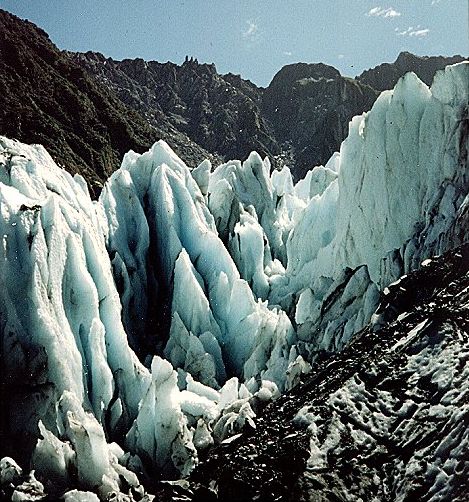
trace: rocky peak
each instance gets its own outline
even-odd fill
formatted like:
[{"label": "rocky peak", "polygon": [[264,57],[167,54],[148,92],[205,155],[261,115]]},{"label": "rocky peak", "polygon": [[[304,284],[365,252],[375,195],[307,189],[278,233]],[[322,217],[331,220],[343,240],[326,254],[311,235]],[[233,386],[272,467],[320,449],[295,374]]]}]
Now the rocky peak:
[{"label": "rocky peak", "polygon": [[277,73],[263,95],[262,102],[262,110],[273,125],[279,142],[284,145],[292,145],[295,162],[293,172],[296,178],[301,178],[307,170],[316,165],[325,164],[346,136],[348,124],[352,117],[370,109],[378,94],[375,90],[352,79],[344,77],[333,67],[323,64],[313,64],[297,63],[283,68]]},{"label": "rocky peak", "polygon": [[216,74],[217,72],[216,67],[214,63],[199,63],[198,59],[193,57],[186,56],[184,61],[182,65],[181,64],[182,68],[186,67],[195,68],[204,71],[206,71],[212,74]]},{"label": "rocky peak", "polygon": [[399,79],[406,73],[412,71],[424,82],[430,86],[437,71],[444,68],[448,65],[457,63],[463,61],[465,58],[459,55],[450,57],[438,56],[418,56],[406,51],[400,53],[394,63],[384,63],[364,72],[356,77],[357,80],[374,88],[380,91],[393,88]]},{"label": "rocky peak", "polygon": [[322,78],[331,79],[340,77],[340,72],[331,66],[321,63],[310,64],[308,63],[294,63],[283,67],[274,77],[271,83],[268,87],[268,89],[278,89],[287,86],[289,86],[301,79],[315,79],[317,80]]}]

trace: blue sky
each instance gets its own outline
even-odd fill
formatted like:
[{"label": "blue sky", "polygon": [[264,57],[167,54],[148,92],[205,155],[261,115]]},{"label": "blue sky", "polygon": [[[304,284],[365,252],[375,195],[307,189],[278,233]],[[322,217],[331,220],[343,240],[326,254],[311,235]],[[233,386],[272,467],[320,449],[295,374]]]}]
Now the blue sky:
[{"label": "blue sky", "polygon": [[468,56],[468,4],[467,0],[337,0],[99,0],[0,0],[0,7],[21,17],[31,20],[47,31],[52,39],[60,48],[79,51],[96,50],[116,59],[139,57],[161,61],[182,62],[186,54],[197,57],[200,62],[214,62],[220,72],[238,73],[260,85],[267,85],[273,76],[283,65],[299,61],[308,62],[323,62],[333,65],[345,75],[353,76],[365,69],[386,61],[394,61],[400,51],[405,50],[421,55],[452,55],[458,53]]}]

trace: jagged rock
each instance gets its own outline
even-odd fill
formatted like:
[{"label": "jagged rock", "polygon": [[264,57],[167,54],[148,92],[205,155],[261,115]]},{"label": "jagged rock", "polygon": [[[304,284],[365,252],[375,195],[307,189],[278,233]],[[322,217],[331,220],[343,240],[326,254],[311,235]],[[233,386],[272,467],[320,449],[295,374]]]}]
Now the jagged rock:
[{"label": "jagged rock", "polygon": [[299,63],[283,67],[265,90],[236,74],[219,75],[213,64],[201,64],[192,58],[179,65],[140,59],[117,61],[94,52],[74,53],[57,50],[43,30],[4,11],[0,11],[1,34],[0,43],[0,69],[6,77],[0,81],[0,133],[29,143],[36,142],[45,145],[58,163],[85,176],[95,197],[108,175],[118,167],[122,155],[130,149],[141,151],[148,149],[155,140],[164,138],[189,166],[194,168],[207,157],[215,162],[248,156],[252,150],[270,156],[274,168],[289,163],[296,180],[303,177],[307,170],[328,160],[331,154],[338,150],[347,133],[348,122],[354,116],[370,109],[380,90],[391,89],[407,71],[413,71],[429,86],[436,70],[462,60],[461,56],[424,58],[403,52],[393,64],[386,63],[353,79],[341,76],[337,70],[327,65]]},{"label": "jagged rock", "polygon": [[218,74],[213,64],[200,64],[196,61],[187,60],[181,65],[139,59],[118,61],[104,57],[98,53],[69,53],[70,57],[78,64],[96,77],[102,85],[111,89],[119,96],[122,101],[145,116],[151,124],[156,126],[162,122],[166,122],[184,133],[193,141],[209,152],[226,159],[248,156],[254,149],[264,156],[272,156],[278,154],[280,150],[269,125],[264,119],[258,106],[261,90],[251,83],[231,75],[225,77]]},{"label": "jagged rock", "polygon": [[163,137],[194,167],[210,155],[206,150],[192,141],[181,131],[175,128],[166,120],[153,121],[149,124],[148,119],[127,105],[105,86],[100,85],[88,72],[75,63],[67,53],[60,51],[50,40],[45,32],[28,21],[24,21],[0,9],[0,70],[4,77],[0,81],[0,133],[26,142],[43,144],[57,161],[72,173],[80,173],[88,182],[92,192],[96,197],[105,180],[118,166],[123,155],[130,149],[141,151],[148,149],[153,142]]}]

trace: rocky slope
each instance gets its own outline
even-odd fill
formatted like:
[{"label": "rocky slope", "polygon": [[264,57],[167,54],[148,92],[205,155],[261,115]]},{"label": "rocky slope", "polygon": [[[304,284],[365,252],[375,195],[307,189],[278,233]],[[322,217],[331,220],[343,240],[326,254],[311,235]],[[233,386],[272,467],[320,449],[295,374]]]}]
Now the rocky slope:
[{"label": "rocky slope", "polygon": [[251,151],[257,151],[262,155],[272,157],[279,153],[279,147],[268,124],[262,116],[258,106],[260,90],[252,83],[230,75],[225,78],[218,74],[213,64],[200,64],[192,58],[188,59],[180,66],[173,63],[159,63],[155,61],[145,61],[140,59],[116,61],[110,58],[104,58],[101,54],[88,52],[84,54],[69,54],[72,59],[96,77],[102,85],[111,89],[119,96],[122,101],[146,116],[150,123],[155,125],[164,120],[186,134],[195,142],[210,152],[217,154],[228,160],[238,156],[247,157]]},{"label": "rocky slope", "polygon": [[[469,495],[469,387],[468,383],[469,369],[469,244],[426,262],[420,271],[409,274],[384,291],[380,305],[372,321],[341,354],[327,358],[319,364],[312,377],[270,405],[258,421],[256,430],[248,431],[211,451],[190,479],[190,484],[178,487],[179,497],[183,492],[187,500],[248,500],[355,501],[388,500],[465,501]],[[161,493],[168,501],[177,491],[172,487],[160,486]]]},{"label": "rocky slope", "polygon": [[58,162],[74,173],[79,172],[86,178],[95,196],[107,176],[118,167],[123,154],[130,149],[143,152],[156,140],[162,138],[193,168],[208,157],[216,163],[234,158],[246,158],[252,150],[269,157],[273,167],[290,166],[295,179],[303,177],[308,169],[326,162],[346,136],[350,118],[370,109],[380,90],[391,89],[405,72],[414,70],[429,86],[436,70],[462,59],[459,55],[452,58],[435,57],[423,58],[403,52],[393,64],[386,63],[353,79],[344,77],[332,67],[322,64],[292,64],[281,69],[265,90],[235,74],[220,75],[213,64],[200,64],[191,57],[182,64],[148,62],[141,59],[116,61],[94,52],[79,54],[59,51],[40,28],[0,10],[0,70],[4,76],[0,83],[0,133],[29,143],[36,142],[45,145]]},{"label": "rocky slope", "polygon": [[322,64],[299,63],[286,66],[279,71],[265,90],[235,74],[219,75],[214,65],[200,64],[196,60],[188,59],[180,66],[172,63],[147,62],[140,59],[115,61],[100,54],[88,52],[84,54],[69,54],[73,60],[97,78],[100,83],[115,92],[125,103],[146,116],[150,123],[156,124],[162,120],[167,121],[209,151],[227,160],[237,156],[246,157],[253,150],[270,157],[275,167],[280,167],[287,161],[296,179],[303,177],[309,168],[326,163],[346,136],[351,118],[370,109],[381,90],[393,88],[399,77],[412,70],[430,86],[436,70],[464,59],[458,56],[451,58],[438,57],[422,58],[403,52],[393,64],[387,63],[354,79],[342,76],[335,68]]},{"label": "rocky slope", "polygon": [[131,149],[138,151],[146,149],[156,140],[163,137],[191,164],[195,165],[210,156],[208,152],[193,142],[183,133],[164,120],[150,124],[142,115],[127,106],[113,93],[77,65],[51,42],[47,34],[33,24],[0,10],[0,101],[0,133],[31,143],[40,143],[47,147],[55,159],[62,165],[66,165],[69,172],[82,174],[89,183],[92,191],[96,194],[109,174],[117,168],[124,153]]}]

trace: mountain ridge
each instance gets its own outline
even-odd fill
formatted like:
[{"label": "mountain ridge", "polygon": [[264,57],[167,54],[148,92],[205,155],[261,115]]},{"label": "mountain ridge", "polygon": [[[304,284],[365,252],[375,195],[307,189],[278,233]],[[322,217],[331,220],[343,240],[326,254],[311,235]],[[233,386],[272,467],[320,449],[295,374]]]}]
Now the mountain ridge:
[{"label": "mountain ridge", "polygon": [[401,52],[393,63],[383,63],[373,68],[364,71],[355,77],[356,80],[369,85],[379,91],[381,91],[392,88],[405,73],[412,71],[418,75],[421,80],[430,86],[436,71],[449,64],[456,64],[466,59],[460,55],[447,56],[418,56],[406,51]]},{"label": "mountain ridge", "polygon": [[190,161],[193,155],[198,163],[212,155],[180,132],[162,122],[157,128],[150,126],[142,116],[127,106],[113,93],[98,85],[93,77],[72,62],[65,52],[59,51],[45,32],[32,23],[23,21],[8,12],[0,10],[0,70],[5,77],[0,82],[0,132],[23,141],[41,143],[50,149],[53,156],[73,174],[80,173],[90,182],[90,188],[96,197],[108,175],[117,168],[124,153],[131,149],[140,151],[148,148],[158,139],[164,137]]},{"label": "mountain ridge", "polygon": [[43,143],[59,163],[68,167],[72,173],[80,172],[89,182],[95,197],[109,174],[117,168],[124,153],[130,149],[141,151],[148,149],[155,140],[164,138],[193,169],[206,158],[217,164],[235,158],[246,158],[253,149],[270,158],[273,169],[290,164],[296,181],[315,165],[325,164],[347,134],[348,124],[352,117],[370,109],[380,92],[368,83],[384,88],[392,88],[397,77],[412,69],[428,84],[437,69],[443,68],[447,63],[462,60],[460,56],[424,58],[403,53],[394,61],[366,71],[354,79],[344,77],[334,68],[325,64],[296,63],[280,69],[267,87],[263,89],[235,74],[220,75],[213,64],[198,63],[196,59],[186,58],[184,64],[149,62],[137,58],[115,61],[96,52],[74,53],[57,49],[44,30],[5,11],[0,11],[0,69],[6,77],[0,83],[0,133],[27,142]]},{"label": "mountain ridge", "polygon": [[[117,61],[94,53],[75,54],[69,53],[71,58],[96,77],[101,84],[110,87],[122,100],[142,113],[156,111],[164,112],[158,117],[148,116],[151,124],[165,119],[186,133],[194,141],[210,151],[222,156],[228,160],[238,152],[247,157],[251,151],[258,150],[261,155],[272,157],[279,153],[279,149],[269,130],[269,126],[265,124],[253,99],[256,88],[251,83],[249,96],[240,91],[249,84],[235,86],[217,72],[213,64],[201,64],[192,59],[188,59],[180,66],[173,63],[162,63],[138,59]],[[100,62],[95,65],[96,57]]]},{"label": "mountain ridge", "polygon": [[[362,76],[354,78],[342,76],[336,68],[322,63],[295,63],[285,66],[276,73],[268,86],[264,88],[233,74],[219,75],[214,64],[200,63],[195,59],[187,59],[183,64],[148,62],[138,59],[113,60],[100,55],[117,69],[137,73],[144,63],[166,74],[167,68],[174,72],[171,98],[158,95],[158,86],[151,90],[145,81],[143,94],[152,95],[151,102],[170,109],[177,122],[182,123],[184,131],[196,142],[228,161],[236,151],[238,156],[245,157],[253,150],[271,159],[274,169],[290,162],[295,179],[301,179],[308,170],[317,165],[325,164],[347,135],[349,121],[355,116],[369,110],[381,91],[370,85],[370,77]],[[386,63],[393,73],[380,75],[385,89],[392,89],[399,78],[407,71],[414,71],[418,76],[422,74],[426,83],[430,85],[435,72],[449,64],[462,61],[460,56],[423,58],[416,56],[409,58],[403,52],[394,63]],[[75,61],[97,77],[103,85],[107,85],[122,97],[128,92],[129,85],[122,85],[119,74],[112,76],[103,76],[108,69],[93,64],[89,53],[71,55]],[[177,89],[176,78],[184,79],[184,70],[187,66],[193,69],[193,84],[196,82],[214,90],[201,96],[194,95],[189,87],[181,96]],[[239,104],[232,108],[222,96],[223,108],[220,115],[220,91],[226,81],[240,92],[228,94]],[[192,128],[186,117],[192,108],[187,103],[193,103],[197,111],[195,117],[189,116],[197,125]],[[182,114],[172,108],[174,100],[183,110]],[[368,70],[375,75],[381,72],[379,68]],[[239,114],[244,115],[243,124],[239,123]],[[213,114],[218,115],[218,120],[213,120]],[[144,108],[150,108],[148,100]]]}]

